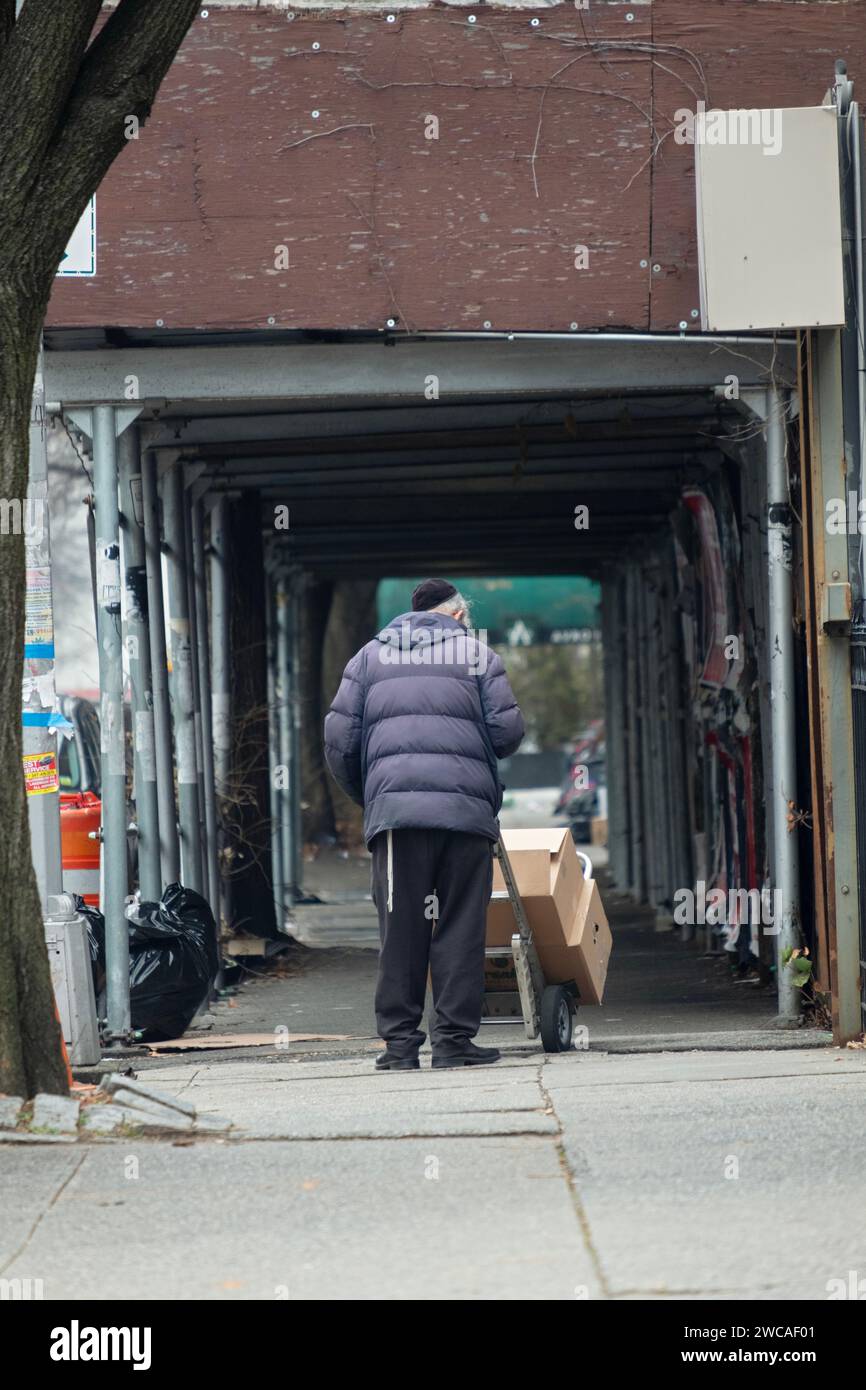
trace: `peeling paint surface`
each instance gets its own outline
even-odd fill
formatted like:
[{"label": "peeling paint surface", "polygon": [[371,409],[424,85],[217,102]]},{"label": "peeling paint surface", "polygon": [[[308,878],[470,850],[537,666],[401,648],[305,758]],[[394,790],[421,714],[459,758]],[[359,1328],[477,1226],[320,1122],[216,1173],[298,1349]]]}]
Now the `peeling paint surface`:
[{"label": "peeling paint surface", "polygon": [[843,54],[855,79],[866,70],[866,4],[753,0],[664,0],[627,6],[595,0],[585,13],[571,6],[478,8],[472,26],[465,6],[427,8],[295,9],[214,5],[194,24],[164,84],[150,121],[124,152],[99,191],[98,276],[56,282],[48,326],[217,329],[290,328],[376,329],[392,319],[408,330],[676,329],[682,321],[694,328],[698,298],[693,149],[674,140],[674,113],[701,100],[718,107],[817,105],[830,84],[834,59]]}]

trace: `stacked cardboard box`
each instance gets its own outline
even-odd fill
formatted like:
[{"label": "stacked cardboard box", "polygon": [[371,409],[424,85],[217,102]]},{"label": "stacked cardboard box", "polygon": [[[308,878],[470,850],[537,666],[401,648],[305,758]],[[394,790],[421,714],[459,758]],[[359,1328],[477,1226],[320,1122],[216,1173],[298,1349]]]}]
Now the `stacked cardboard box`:
[{"label": "stacked cardboard box", "polygon": [[[568,829],[504,830],[502,836],[532,932],[547,985],[574,981],[583,1004],[599,1004],[602,1000],[612,943],[610,930],[595,880],[585,879]],[[507,946],[518,927],[508,898],[490,901],[487,924],[487,946]],[[494,861],[494,892],[505,889],[498,860]]]}]

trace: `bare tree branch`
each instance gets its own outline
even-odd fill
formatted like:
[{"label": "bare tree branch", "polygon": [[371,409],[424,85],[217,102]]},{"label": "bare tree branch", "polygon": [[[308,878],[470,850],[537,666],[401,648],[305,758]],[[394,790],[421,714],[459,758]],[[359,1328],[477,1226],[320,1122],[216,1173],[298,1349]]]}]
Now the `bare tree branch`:
[{"label": "bare tree branch", "polygon": [[128,117],[135,116],[141,125],[147,119],[161,83],[198,9],[198,0],[121,0],[85,53],[61,111],[31,194],[40,210],[39,252],[56,262],[88,200],[128,141]]},{"label": "bare tree branch", "polygon": [[[0,129],[3,133],[2,174],[4,196],[3,219],[14,223],[21,217],[24,202],[36,176],[78,72],[100,8],[100,0],[27,0],[16,22],[12,0],[10,34],[0,59]],[[10,23],[8,0],[2,0],[4,21]]]}]

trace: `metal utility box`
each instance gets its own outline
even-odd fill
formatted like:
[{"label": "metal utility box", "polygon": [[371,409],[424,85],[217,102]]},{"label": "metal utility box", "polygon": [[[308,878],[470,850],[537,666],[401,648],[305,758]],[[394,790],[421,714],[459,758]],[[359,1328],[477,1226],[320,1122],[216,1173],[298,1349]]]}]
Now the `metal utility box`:
[{"label": "metal utility box", "polygon": [[841,213],[836,110],[824,106],[765,110],[698,111],[693,123],[702,329],[713,332],[836,326],[845,322],[843,279]]},{"label": "metal utility box", "polygon": [[44,926],[53,986],[64,1037],[71,1065],[95,1065],[101,1057],[93,982],[85,919],[75,910],[73,899],[66,894],[48,896]]}]

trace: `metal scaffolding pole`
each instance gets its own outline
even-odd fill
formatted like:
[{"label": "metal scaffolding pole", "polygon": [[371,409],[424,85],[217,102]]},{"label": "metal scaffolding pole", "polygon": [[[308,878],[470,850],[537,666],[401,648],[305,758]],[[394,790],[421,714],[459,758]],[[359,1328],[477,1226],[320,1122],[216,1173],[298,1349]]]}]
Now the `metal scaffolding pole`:
[{"label": "metal scaffolding pole", "polygon": [[147,450],[141,458],[142,500],[148,611],[148,632],[151,666],[161,877],[163,887],[180,879],[180,856],[175,796],[163,594],[159,510],[155,456]]},{"label": "metal scaffolding pole", "polygon": [[849,639],[851,603],[847,528],[827,526],[828,506],[839,503],[846,481],[840,474],[840,462],[845,456],[842,398],[843,392],[839,331],[826,329],[810,334],[806,341],[810,416],[810,477],[812,493],[812,534],[815,553],[813,580],[817,621],[816,653],[818,710],[823,783],[816,808],[826,840],[826,886],[834,1041],[838,1044],[860,1036],[866,1017],[861,1011],[861,962],[859,935],[861,885],[858,878],[856,816],[863,789],[857,785],[856,748],[852,703],[852,649]]},{"label": "metal scaffolding pole", "polygon": [[294,571],[291,577],[290,592],[290,647],[291,669],[290,695],[291,701],[291,740],[290,789],[291,843],[292,854],[289,862],[290,870],[287,876],[291,903],[297,901],[303,896],[302,877],[302,817],[301,806],[302,796],[301,773],[301,690],[300,679],[301,665],[300,648],[301,626],[301,607],[304,584],[304,574],[300,571]]},{"label": "metal scaffolding pole", "polygon": [[[214,776],[217,802],[218,835],[223,834],[219,813],[219,799],[228,796],[231,773],[231,655],[228,502],[224,494],[219,494],[210,513],[210,540],[209,565],[211,600],[211,639],[210,646],[211,718],[213,738]],[[221,914],[227,925],[232,921],[231,876],[217,881],[221,890]]]},{"label": "metal scaffolding pole", "polygon": [[607,753],[606,764],[606,786],[608,802],[608,869],[614,880],[616,876],[615,852],[613,847],[611,793],[614,784],[616,764],[616,754],[611,736],[613,721],[612,710],[614,677],[613,672],[612,603],[613,580],[608,573],[602,577],[600,614],[602,650],[603,688],[603,705]]},{"label": "metal scaffolding pole", "polygon": [[669,545],[663,553],[665,591],[670,596],[661,605],[663,651],[665,660],[668,748],[670,785],[673,889],[693,887],[688,809],[689,801],[687,780],[686,729],[682,698],[678,613],[673,606],[675,561]]},{"label": "metal scaffolding pole", "polygon": [[650,862],[653,887],[652,901],[656,909],[656,930],[672,926],[670,914],[665,909],[668,894],[669,872],[669,844],[667,815],[669,804],[668,769],[663,750],[663,723],[661,697],[660,637],[658,612],[659,600],[657,569],[654,556],[646,566],[644,595],[646,663],[648,683],[645,705],[649,737],[649,761],[650,771],[649,804],[652,816],[653,853]]},{"label": "metal scaffolding pole", "polygon": [[767,392],[766,413],[767,465],[767,526],[769,545],[769,670],[773,780],[771,790],[774,819],[774,886],[781,896],[781,928],[776,938],[779,1019],[787,1022],[799,1019],[800,993],[783,963],[786,950],[800,946],[799,860],[797,830],[789,821],[789,805],[797,805],[796,718],[795,703],[792,550],[792,514],[790,505],[785,440],[785,396],[774,387]]},{"label": "metal scaffolding pole", "polygon": [[285,890],[284,886],[282,832],[282,798],[277,779],[277,769],[280,763],[280,734],[276,671],[276,608],[274,575],[267,565],[265,569],[267,633],[267,683],[269,752],[269,779],[271,826],[272,876],[275,913],[278,924],[284,921]]},{"label": "metal scaffolding pole", "polygon": [[199,499],[192,503],[191,527],[196,619],[196,635],[203,763],[204,805],[207,853],[206,866],[210,903],[219,930],[220,908],[216,806],[210,684],[209,635],[203,515],[203,502]]},{"label": "metal scaffolding pole", "polygon": [[675,891],[682,885],[678,862],[677,821],[678,794],[674,774],[675,765],[672,734],[673,710],[671,667],[672,656],[668,639],[668,619],[670,614],[671,594],[667,586],[665,570],[666,546],[662,544],[656,554],[655,567],[656,607],[656,641],[658,685],[659,735],[659,753],[663,783],[663,802],[661,811],[664,818],[665,840],[665,858],[663,886],[666,919],[672,926],[672,911]]},{"label": "metal scaffolding pole", "polygon": [[[43,356],[41,348],[34,383],[29,439],[29,475],[27,493],[27,513],[23,527],[28,580],[27,584],[24,652],[25,670],[22,703],[22,747],[25,770],[33,769],[34,778],[26,782],[32,858],[43,912],[49,896],[62,893],[62,864],[57,767],[57,735],[48,728],[54,705],[54,645],[47,473],[47,458]],[[53,790],[36,792],[40,769],[52,772]]]},{"label": "metal scaffolding pole", "polygon": [[167,558],[169,626],[171,637],[171,690],[178,791],[181,871],[184,885],[203,895],[204,887],[201,852],[198,778],[196,752],[193,669],[185,553],[184,489],[181,466],[174,463],[162,478],[163,513]]},{"label": "metal scaffolding pole", "polygon": [[278,923],[282,922],[286,906],[292,898],[294,886],[292,870],[294,855],[292,840],[293,821],[291,807],[293,784],[292,763],[291,640],[291,607],[287,581],[284,572],[277,575],[275,602],[276,652],[275,691],[277,706],[280,822],[283,901]]},{"label": "metal scaffolding pole", "polygon": [[603,606],[606,689],[606,742],[608,753],[608,841],[610,861],[614,880],[619,887],[626,887],[629,882],[628,828],[627,821],[627,787],[625,777],[626,732],[623,693],[623,672],[624,660],[621,617],[622,585],[620,572],[614,571],[606,577],[603,592]]},{"label": "metal scaffolding pole", "polygon": [[192,533],[192,495],[184,478],[184,566],[186,578],[190,644],[196,769],[198,784],[199,836],[203,886],[200,891],[207,898],[209,894],[208,849],[205,803],[204,747],[201,715],[202,703],[199,678],[197,609],[195,589],[194,556]]},{"label": "metal scaffolding pole", "polygon": [[141,475],[138,427],[132,424],[121,435],[118,446],[120,481],[120,514],[123,582],[125,599],[124,636],[131,690],[135,804],[137,835],[138,879],[141,898],[146,901],[158,900],[161,895],[161,874],[150,643],[148,628],[148,606],[144,548]]},{"label": "metal scaffolding pole", "polygon": [[128,929],[124,911],[127,892],[127,824],[119,548],[118,476],[115,407],[100,404],[93,409],[93,445],[97,570],[99,673],[101,697],[101,770],[103,889],[102,909],[105,921],[107,1014],[108,1041],[127,1040],[130,1028],[129,961]]},{"label": "metal scaffolding pole", "polygon": [[641,568],[637,572],[637,623],[634,636],[638,649],[639,700],[638,704],[641,778],[641,814],[643,819],[644,881],[645,899],[654,909],[658,903],[657,888],[658,861],[656,815],[659,790],[654,778],[649,635],[648,596],[645,570]]},{"label": "metal scaffolding pole", "polygon": [[229,568],[228,545],[228,501],[222,494],[217,497],[210,515],[211,658],[212,719],[214,746],[214,769],[218,794],[224,794],[227,789],[230,776],[231,739],[230,734],[230,697],[231,685]]},{"label": "metal scaffolding pole", "polygon": [[632,894],[638,901],[643,901],[645,889],[644,828],[641,812],[641,768],[638,708],[640,695],[638,680],[638,653],[640,640],[637,599],[639,576],[636,566],[631,563],[626,570],[625,588],[626,696],[626,714],[628,722],[627,754],[630,846],[630,886]]}]

